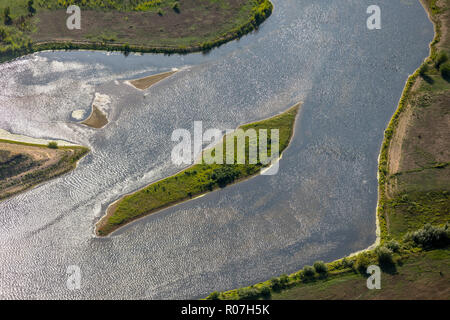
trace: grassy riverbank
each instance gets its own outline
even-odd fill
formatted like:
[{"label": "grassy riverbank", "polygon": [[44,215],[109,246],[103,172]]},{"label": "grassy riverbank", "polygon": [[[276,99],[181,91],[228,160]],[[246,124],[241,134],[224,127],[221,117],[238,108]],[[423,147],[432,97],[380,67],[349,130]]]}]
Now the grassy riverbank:
[{"label": "grassy riverbank", "polygon": [[47,146],[0,140],[0,200],[5,199],[35,186],[43,182],[61,175],[75,168],[78,161],[89,152],[89,149],[84,147],[59,147],[55,144],[50,144]]},{"label": "grassy riverbank", "polygon": [[[18,0],[14,1],[0,0],[0,62],[33,52],[45,50],[88,49],[130,52],[177,53],[186,53],[198,51],[205,51],[240,37],[256,29],[271,14],[273,6],[269,0],[158,0],[154,1],[142,0],[88,0],[79,2],[72,0],[34,0],[31,9],[28,5],[28,0]],[[66,12],[66,7],[77,2],[81,9],[81,30],[69,30],[66,25],[66,21],[69,16]]]},{"label": "grassy riverbank", "polygon": [[[226,147],[228,139],[235,139],[235,134],[224,136],[223,141],[213,148],[204,151],[202,162],[182,171],[175,175],[154,183],[135,193],[124,197],[120,201],[109,207],[107,213],[97,224],[97,234],[103,236],[136,219],[167,207],[226,186],[259,173],[261,169],[268,166],[260,162],[261,158],[254,164],[250,164],[249,157],[249,140],[245,139],[245,155],[244,164],[238,164],[237,153],[237,144],[233,143],[233,152],[234,164],[207,164],[204,157],[209,156],[214,157],[214,153],[219,150],[219,146],[223,145],[223,162],[226,163],[226,158],[232,151]],[[270,129],[279,129],[279,153],[283,152],[288,145],[292,136],[296,116],[299,108],[298,104],[281,114],[271,118],[241,126],[244,131],[254,129],[259,140],[260,129],[268,129],[268,142],[277,143],[276,139],[270,135]],[[267,156],[271,157],[272,150],[269,143]]]},{"label": "grassy riverbank", "polygon": [[[423,4],[435,26],[435,38],[431,45],[430,56],[424,63],[408,80],[398,107],[387,128],[381,149],[379,163],[379,192],[378,215],[381,243],[378,248],[325,264],[321,262],[290,275],[284,275],[249,287],[211,294],[208,299],[394,299],[450,299],[449,275],[450,259],[450,167],[450,141],[448,134],[450,119],[450,80],[445,74],[443,66],[446,62],[445,56],[450,57],[450,0],[424,0]],[[366,267],[372,264],[380,265],[383,272],[381,290],[368,290],[366,286]]]}]

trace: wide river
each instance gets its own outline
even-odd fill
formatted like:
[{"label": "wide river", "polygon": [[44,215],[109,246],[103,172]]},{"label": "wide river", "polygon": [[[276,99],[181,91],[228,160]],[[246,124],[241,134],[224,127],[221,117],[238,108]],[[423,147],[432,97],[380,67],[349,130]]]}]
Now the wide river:
[{"label": "wide river", "polygon": [[[428,54],[428,45],[433,36],[433,28],[418,0],[274,0],[274,13],[258,31],[206,54],[174,55],[128,55],[86,51],[68,52],[46,52],[30,55],[0,66],[0,128],[34,137],[62,139],[88,146],[93,150],[72,172],[0,203],[0,298],[136,298],[140,299],[199,298],[215,290],[224,290],[254,283],[297,270],[317,260],[330,261],[367,247],[375,242],[375,213],[377,198],[377,160],[384,130],[396,107],[406,80]],[[192,130],[194,121],[203,121],[203,128],[234,128],[241,124],[268,117],[284,110],[298,101],[304,102],[291,145],[283,154],[278,175],[257,177],[160,212],[129,225],[107,238],[94,237],[93,227],[108,205],[122,195],[179,170],[171,161],[171,132],[179,127]],[[71,117],[72,110],[83,109],[88,112],[96,91],[111,98],[107,111],[111,123],[97,131],[78,124]],[[123,81],[173,69],[180,68],[180,72],[144,92],[134,89]],[[367,30],[367,6],[373,4],[381,6],[382,30]],[[70,264],[81,268],[81,289],[69,290],[66,284]]]}]

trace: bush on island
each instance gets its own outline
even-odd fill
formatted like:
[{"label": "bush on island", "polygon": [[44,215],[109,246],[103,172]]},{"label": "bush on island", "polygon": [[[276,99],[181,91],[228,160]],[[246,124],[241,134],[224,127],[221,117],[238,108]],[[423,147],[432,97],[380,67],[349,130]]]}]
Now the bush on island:
[{"label": "bush on island", "polygon": [[315,271],[313,267],[311,266],[304,266],[303,271],[303,276],[307,279],[313,278],[315,274]]},{"label": "bush on island", "polygon": [[313,266],[315,270],[318,274],[324,275],[328,273],[328,268],[324,262],[322,261],[316,261],[313,265]]}]

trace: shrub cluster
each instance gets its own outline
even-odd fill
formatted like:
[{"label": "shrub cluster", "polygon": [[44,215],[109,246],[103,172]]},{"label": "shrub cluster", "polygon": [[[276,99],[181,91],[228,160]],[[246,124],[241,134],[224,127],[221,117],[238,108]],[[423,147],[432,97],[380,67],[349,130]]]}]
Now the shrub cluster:
[{"label": "shrub cluster", "polygon": [[393,252],[398,252],[400,248],[400,244],[396,241],[395,240],[391,240],[389,241],[384,245]]},{"label": "shrub cluster", "polygon": [[49,142],[47,146],[49,148],[53,149],[57,149],[58,147],[58,146],[57,142]]},{"label": "shrub cluster", "polygon": [[239,177],[240,171],[236,169],[233,165],[223,165],[216,169],[214,169],[214,171],[211,177],[220,187],[223,187],[231,183],[237,178]]},{"label": "shrub cluster", "polygon": [[433,226],[427,223],[423,228],[413,232],[408,232],[403,239],[407,242],[412,242],[416,245],[426,248],[442,247],[450,244],[450,231],[447,224],[443,227]]},{"label": "shrub cluster", "polygon": [[316,261],[313,265],[315,272],[316,272],[321,275],[326,275],[328,272],[328,268],[324,262],[322,261]]},{"label": "shrub cluster", "polygon": [[444,62],[440,67],[440,71],[443,78],[449,81],[450,81],[450,62]]},{"label": "shrub cluster", "polygon": [[393,251],[386,246],[380,246],[375,249],[376,256],[377,254],[378,261],[380,264],[381,265],[392,264],[393,262]]},{"label": "shrub cluster", "polygon": [[436,57],[435,62],[435,68],[439,70],[441,65],[446,62],[448,61],[448,57],[446,53],[442,51],[441,52],[440,51]]},{"label": "shrub cluster", "polygon": [[314,267],[306,265],[308,266],[304,266],[302,274],[305,279],[310,279],[314,277],[315,276],[315,272]]},{"label": "shrub cluster", "polygon": [[367,268],[370,264],[370,259],[367,253],[366,252],[362,252],[357,256],[355,264],[355,268],[361,273],[366,273]]}]

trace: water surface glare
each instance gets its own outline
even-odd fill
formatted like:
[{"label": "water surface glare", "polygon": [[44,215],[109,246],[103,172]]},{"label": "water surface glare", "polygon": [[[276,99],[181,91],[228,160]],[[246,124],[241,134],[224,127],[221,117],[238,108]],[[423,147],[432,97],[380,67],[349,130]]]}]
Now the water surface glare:
[{"label": "water surface glare", "polygon": [[[88,51],[39,53],[0,65],[0,128],[27,135],[63,139],[89,146],[93,150],[71,173],[0,203],[0,298],[154,298],[199,298],[215,290],[225,290],[262,281],[284,272],[289,273],[317,260],[329,261],[371,245],[375,240],[375,211],[377,196],[377,159],[385,127],[395,109],[408,75],[414,71],[428,54],[428,44],[433,38],[433,28],[418,0],[377,0],[382,12],[382,30],[368,31],[366,9],[373,1],[359,0],[276,0],[274,13],[257,32],[206,54],[127,56]],[[283,155],[278,175],[257,177],[145,218],[124,228],[107,238],[94,238],[93,227],[109,203],[127,193],[182,169],[170,164],[171,134],[175,128],[192,129],[194,121],[202,120],[204,128],[235,128],[240,124],[268,117],[282,111],[300,100],[304,101],[292,143]],[[89,110],[95,92],[108,95],[111,101],[107,111],[110,123],[100,131],[76,124],[71,117],[72,110]],[[179,67],[180,72],[142,93],[125,84],[124,80],[166,71]],[[79,265],[82,272],[81,290],[69,291],[66,286],[68,265]]]}]

